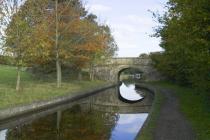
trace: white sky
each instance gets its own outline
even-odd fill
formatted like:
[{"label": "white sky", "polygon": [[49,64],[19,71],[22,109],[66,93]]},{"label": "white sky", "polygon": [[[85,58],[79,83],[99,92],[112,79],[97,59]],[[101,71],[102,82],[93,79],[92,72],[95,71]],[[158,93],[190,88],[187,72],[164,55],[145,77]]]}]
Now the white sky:
[{"label": "white sky", "polygon": [[98,16],[99,20],[103,23],[107,23],[111,28],[115,39],[118,45],[119,49],[118,56],[121,57],[136,57],[140,55],[138,54],[158,51],[162,51],[159,45],[160,40],[149,36],[153,33],[153,27],[157,26],[157,24],[152,18],[152,13],[147,10],[162,12],[167,0],[86,0],[86,6],[90,11]]}]

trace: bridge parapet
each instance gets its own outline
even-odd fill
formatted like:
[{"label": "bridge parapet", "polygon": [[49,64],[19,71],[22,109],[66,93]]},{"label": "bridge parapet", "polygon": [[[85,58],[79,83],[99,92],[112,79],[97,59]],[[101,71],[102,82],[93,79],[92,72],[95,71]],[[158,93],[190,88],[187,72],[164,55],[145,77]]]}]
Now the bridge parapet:
[{"label": "bridge parapet", "polygon": [[108,59],[105,63],[105,65],[148,65],[152,62],[150,58],[146,58],[134,57],[129,57],[123,58],[124,57],[120,58],[116,58]]}]

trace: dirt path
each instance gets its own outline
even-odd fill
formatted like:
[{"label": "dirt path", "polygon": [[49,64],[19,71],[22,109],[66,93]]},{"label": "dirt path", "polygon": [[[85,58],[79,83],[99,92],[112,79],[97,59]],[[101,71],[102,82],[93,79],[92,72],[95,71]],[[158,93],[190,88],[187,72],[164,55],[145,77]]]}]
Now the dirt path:
[{"label": "dirt path", "polygon": [[179,104],[176,98],[173,93],[173,91],[166,89],[160,89],[162,94],[165,96],[165,100],[160,111],[160,117],[158,118],[157,127],[155,130],[154,136],[154,140],[195,140],[195,136],[190,125],[183,115],[181,113],[179,109]]}]

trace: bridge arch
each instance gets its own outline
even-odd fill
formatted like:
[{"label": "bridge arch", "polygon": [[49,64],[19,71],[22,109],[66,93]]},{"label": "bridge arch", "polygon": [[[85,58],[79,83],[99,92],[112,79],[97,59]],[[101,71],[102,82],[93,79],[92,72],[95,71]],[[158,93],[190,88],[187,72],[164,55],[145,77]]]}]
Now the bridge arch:
[{"label": "bridge arch", "polygon": [[128,66],[123,66],[119,67],[116,71],[117,79],[117,81],[120,81],[120,75],[121,75],[123,71],[130,69],[133,69],[139,71],[139,73],[144,73],[144,70],[141,68],[140,67],[127,65]]},{"label": "bridge arch", "polygon": [[154,68],[152,65],[152,60],[148,57],[128,57],[126,58],[113,58],[108,60],[103,64],[99,65],[95,65],[93,71],[94,71],[94,75],[97,79],[101,80],[105,80],[111,82],[117,82],[119,77],[119,73],[126,69],[130,68],[134,68],[139,70],[144,73],[143,78],[143,80],[148,81],[156,81],[161,79],[162,77]]}]

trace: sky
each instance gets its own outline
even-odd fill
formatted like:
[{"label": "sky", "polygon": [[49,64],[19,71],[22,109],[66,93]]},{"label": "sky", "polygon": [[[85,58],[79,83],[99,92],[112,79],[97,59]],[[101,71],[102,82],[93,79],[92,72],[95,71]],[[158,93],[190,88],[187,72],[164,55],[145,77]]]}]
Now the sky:
[{"label": "sky", "polygon": [[143,53],[147,53],[154,52],[163,50],[159,47],[160,39],[149,36],[154,33],[153,28],[158,25],[152,17],[152,13],[148,10],[162,12],[164,8],[164,4],[166,3],[166,0],[85,0],[85,4],[88,10],[98,16],[100,22],[103,23],[108,24],[110,27],[115,40],[118,46],[119,50],[117,53],[119,57],[136,57]]}]

